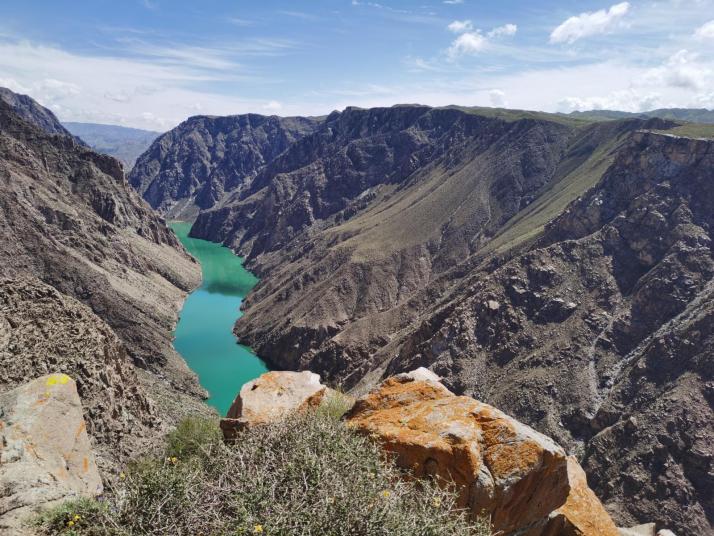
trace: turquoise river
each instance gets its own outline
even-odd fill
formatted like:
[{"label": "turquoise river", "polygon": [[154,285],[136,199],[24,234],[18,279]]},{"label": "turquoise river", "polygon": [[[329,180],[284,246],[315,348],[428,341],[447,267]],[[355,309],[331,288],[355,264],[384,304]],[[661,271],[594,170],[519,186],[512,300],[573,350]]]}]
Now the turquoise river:
[{"label": "turquoise river", "polygon": [[197,373],[201,384],[209,393],[208,403],[219,410],[221,415],[225,415],[242,384],[267,371],[265,364],[248,347],[238,344],[232,330],[235,322],[241,315],[240,306],[243,299],[258,281],[256,277],[242,266],[242,260],[229,249],[218,244],[188,236],[191,227],[191,223],[175,222],[170,225],[184,246],[201,264],[203,278],[202,285],[188,296],[184,304],[175,332],[174,346],[186,361],[191,369]]}]

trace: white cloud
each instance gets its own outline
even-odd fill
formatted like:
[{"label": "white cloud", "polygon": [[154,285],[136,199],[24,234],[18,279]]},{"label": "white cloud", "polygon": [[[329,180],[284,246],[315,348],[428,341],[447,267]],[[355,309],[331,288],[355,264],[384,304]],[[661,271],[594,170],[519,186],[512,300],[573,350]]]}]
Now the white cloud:
[{"label": "white cloud", "polygon": [[669,58],[662,66],[651,69],[646,73],[646,82],[655,85],[661,85],[676,88],[695,90],[699,90],[709,86],[710,82],[714,81],[712,75],[712,66],[700,61],[698,54],[690,52],[686,50],[680,50]]},{"label": "white cloud", "polygon": [[465,20],[461,21],[457,20],[452,21],[447,27],[448,30],[454,33],[461,33],[473,30],[473,25],[471,20]]},{"label": "white cloud", "polygon": [[448,60],[453,61],[461,56],[478,54],[488,47],[490,43],[489,39],[497,39],[501,37],[514,35],[517,31],[517,26],[510,23],[491,29],[485,36],[480,29],[474,29],[473,25],[471,20],[456,20],[448,25],[447,29],[454,33],[460,34],[452,43],[447,51]]},{"label": "white cloud", "polygon": [[463,55],[472,55],[480,53],[487,45],[488,41],[481,33],[477,32],[469,32],[459,35],[452,43],[447,52],[449,58],[453,60]]},{"label": "white cloud", "polygon": [[495,107],[504,107],[507,105],[506,96],[505,92],[499,89],[492,89],[488,94],[491,105]]},{"label": "white cloud", "polygon": [[714,19],[700,26],[695,32],[695,38],[702,40],[714,40]]},{"label": "white cloud", "polygon": [[606,10],[604,9],[593,12],[585,12],[567,19],[552,31],[550,38],[550,43],[572,43],[582,38],[610,32],[621,23],[622,19],[628,12],[630,8],[629,2],[623,2],[614,5]]},{"label": "white cloud", "polygon": [[502,26],[497,27],[488,32],[488,37],[493,38],[504,36],[511,36],[516,34],[517,30],[517,25],[515,24],[509,23]]},{"label": "white cloud", "polygon": [[276,113],[282,110],[283,106],[281,103],[275,100],[271,100],[261,107],[265,110],[271,113]]},{"label": "white cloud", "polygon": [[464,2],[464,0],[443,0],[443,3],[446,4],[454,5],[463,4]]},{"label": "white cloud", "polygon": [[557,106],[557,110],[563,112],[595,110],[615,110],[633,112],[639,112],[648,111],[657,108],[661,100],[661,96],[656,93],[643,93],[636,90],[631,89],[625,90],[614,91],[604,96],[596,97],[567,97],[561,100]]},{"label": "white cloud", "polygon": [[[254,111],[265,105],[265,99],[250,99],[211,92],[209,83],[216,82],[234,83],[247,78],[241,72],[241,68],[225,50],[212,51],[191,47],[164,52],[160,47],[143,47],[138,44],[132,48],[132,57],[102,56],[89,56],[72,53],[56,47],[35,44],[25,41],[0,41],[0,71],[3,75],[0,85],[31,96],[55,112],[61,120],[118,124],[156,130],[163,130],[172,127],[195,113],[195,103],[201,102],[207,114],[223,115]],[[208,51],[206,57],[200,57],[202,50]],[[42,73],[43,77],[38,79],[37,73]]]}]

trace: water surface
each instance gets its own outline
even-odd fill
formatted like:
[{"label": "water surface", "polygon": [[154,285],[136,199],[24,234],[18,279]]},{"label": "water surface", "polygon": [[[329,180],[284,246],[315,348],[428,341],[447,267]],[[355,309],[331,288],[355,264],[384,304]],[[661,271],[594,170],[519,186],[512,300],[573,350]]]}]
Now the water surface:
[{"label": "water surface", "polygon": [[197,373],[201,384],[211,394],[208,403],[218,409],[221,415],[225,415],[241,386],[267,371],[265,364],[248,347],[238,344],[232,331],[235,320],[241,316],[240,307],[242,300],[259,280],[242,266],[242,260],[229,249],[218,244],[188,236],[192,224],[183,222],[175,222],[170,225],[184,246],[201,264],[203,279],[202,285],[188,296],[184,304],[175,333],[174,346],[186,361],[191,369]]}]

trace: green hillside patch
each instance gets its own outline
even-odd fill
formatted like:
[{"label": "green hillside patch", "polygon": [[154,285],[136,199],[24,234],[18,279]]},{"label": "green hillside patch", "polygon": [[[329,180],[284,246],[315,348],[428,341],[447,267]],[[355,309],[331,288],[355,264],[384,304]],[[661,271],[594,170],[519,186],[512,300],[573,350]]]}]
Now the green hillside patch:
[{"label": "green hillside patch", "polygon": [[541,190],[535,201],[512,218],[504,227],[484,248],[483,252],[502,252],[539,236],[548,222],[563,212],[568,205],[596,184],[613,161],[615,149],[630,132],[622,123],[613,122],[608,124],[601,123],[583,129],[570,145],[568,152],[559,166],[554,179]]},{"label": "green hillside patch", "polygon": [[691,138],[710,139],[714,139],[714,124],[708,124],[686,123],[672,129],[664,131],[657,131],[667,134]]}]

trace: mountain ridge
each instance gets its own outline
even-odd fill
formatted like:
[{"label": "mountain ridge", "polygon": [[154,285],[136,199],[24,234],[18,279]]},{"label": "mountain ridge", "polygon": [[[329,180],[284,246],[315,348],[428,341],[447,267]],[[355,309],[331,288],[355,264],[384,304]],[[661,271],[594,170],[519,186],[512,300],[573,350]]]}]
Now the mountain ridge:
[{"label": "mountain ridge", "polygon": [[163,133],[116,125],[76,122],[63,122],[63,126],[76,136],[83,140],[98,152],[113,156],[122,162],[127,173],[131,170],[137,158],[146,151],[152,142]]}]

